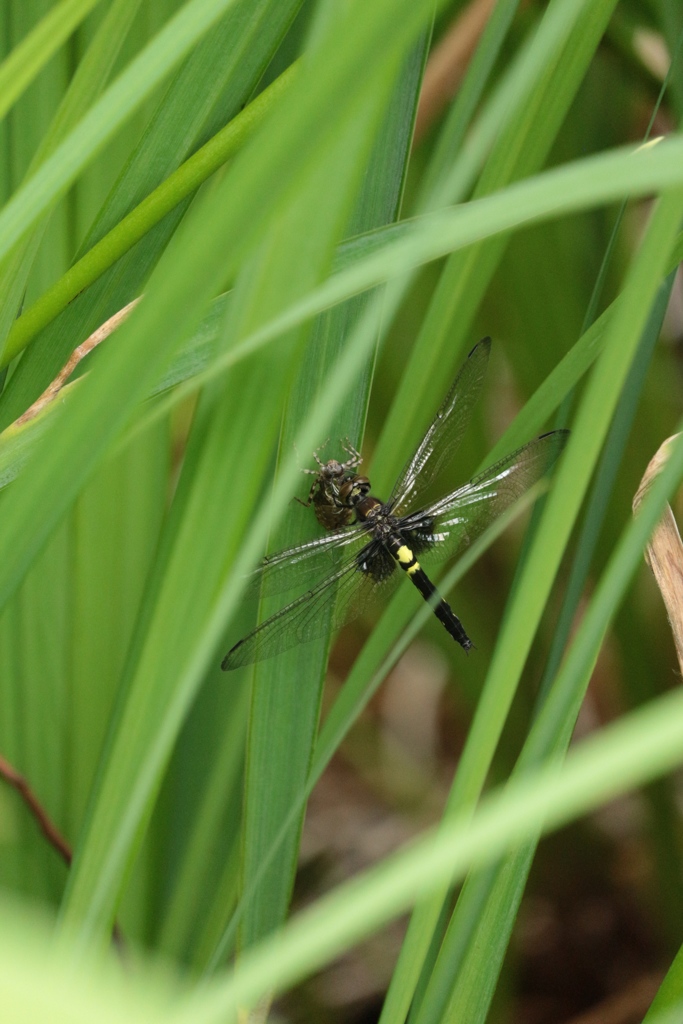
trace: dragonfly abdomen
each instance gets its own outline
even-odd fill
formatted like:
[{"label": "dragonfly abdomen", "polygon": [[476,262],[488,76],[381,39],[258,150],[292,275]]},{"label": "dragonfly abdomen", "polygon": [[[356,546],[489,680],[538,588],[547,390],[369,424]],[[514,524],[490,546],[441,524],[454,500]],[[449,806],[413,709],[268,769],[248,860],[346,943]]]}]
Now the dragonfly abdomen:
[{"label": "dragonfly abdomen", "polygon": [[426,601],[430,603],[436,616],[450,635],[462,646],[465,651],[472,649],[473,645],[462,624],[449,605],[442,597],[421,566],[412,550],[408,545],[397,538],[392,536],[386,539],[386,547]]}]

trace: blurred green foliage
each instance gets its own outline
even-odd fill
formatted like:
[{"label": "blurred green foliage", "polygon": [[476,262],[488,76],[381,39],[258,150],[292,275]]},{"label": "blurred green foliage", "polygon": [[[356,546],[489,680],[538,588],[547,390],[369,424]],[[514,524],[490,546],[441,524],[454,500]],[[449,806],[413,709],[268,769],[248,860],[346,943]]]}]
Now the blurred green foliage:
[{"label": "blurred green foliage", "polygon": [[[682,215],[683,8],[674,0],[559,0],[491,5],[404,0],[186,0],[5,0],[0,7],[0,55],[29,44],[36,64],[0,125],[0,331],[7,358],[0,408],[0,749],[75,852],[68,869],[13,788],[0,790],[0,881],[8,902],[0,931],[0,986],[8,1019],[136,1019],[222,1020],[288,989],[271,1017],[295,1021],[561,1021],[626,993],[641,1020],[672,961],[648,1021],[682,999],[678,958],[683,882],[675,735],[682,715],[672,691],[678,672],[666,614],[642,556],[645,528],[632,525],[631,501],[650,458],[680,422],[682,299],[676,266]],[[219,672],[220,658],[259,614],[243,597],[245,574],[264,553],[317,535],[313,515],[290,502],[311,484],[297,472],[328,436],[327,458],[345,437],[362,447],[365,468],[384,497],[470,349],[486,333],[495,339],[486,390],[457,458],[438,485],[447,494],[484,462],[559,424],[574,431],[551,494],[489,545],[450,599],[478,647],[467,659],[429,614],[414,644],[405,639],[418,602],[405,586],[377,624],[369,614],[332,636],[232,676]],[[232,122],[249,125],[226,162],[139,238],[139,204]],[[75,349],[137,296],[145,300],[80,366],[67,389],[24,418]],[[52,318],[16,358],[11,324],[51,287]],[[585,762],[570,755],[555,806],[547,760],[563,761],[580,706],[579,733],[592,735]],[[125,251],[101,273],[90,250],[115,228]],[[115,921],[138,978],[121,978],[108,946]],[[682,475],[675,461],[647,513],[653,523]],[[62,276],[79,259],[93,281],[72,300]],[[442,837],[393,858],[402,841],[442,821]],[[46,27],[62,7],[76,27],[57,49]],[[513,796],[479,804],[485,788],[523,777]],[[634,158],[655,110],[653,134],[672,137]],[[325,287],[358,276],[334,305],[319,299]],[[541,841],[540,806],[562,830]],[[406,933],[384,924],[416,905]],[[649,785],[605,809],[605,800],[643,782]],[[435,69],[446,66],[452,80],[441,99]],[[301,904],[312,910],[272,938]],[[170,966],[167,976],[145,963],[157,954]]]}]

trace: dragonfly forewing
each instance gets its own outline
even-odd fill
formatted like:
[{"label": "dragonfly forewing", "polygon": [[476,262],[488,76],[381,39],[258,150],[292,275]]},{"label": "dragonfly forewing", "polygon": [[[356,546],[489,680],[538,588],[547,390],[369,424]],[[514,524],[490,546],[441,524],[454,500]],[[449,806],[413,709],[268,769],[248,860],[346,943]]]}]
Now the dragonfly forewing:
[{"label": "dragonfly forewing", "polygon": [[406,464],[390,496],[389,503],[397,514],[414,505],[417,499],[434,481],[445,465],[452,460],[460,444],[482,390],[490,353],[491,338],[484,338],[473,348],[415,452]]}]

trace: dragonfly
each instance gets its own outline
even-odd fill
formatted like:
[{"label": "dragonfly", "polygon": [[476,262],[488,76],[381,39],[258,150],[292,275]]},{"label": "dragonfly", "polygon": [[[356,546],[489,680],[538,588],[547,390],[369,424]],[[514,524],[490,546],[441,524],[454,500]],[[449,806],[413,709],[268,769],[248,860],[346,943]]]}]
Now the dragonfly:
[{"label": "dragonfly", "polygon": [[223,670],[230,671],[272,657],[288,649],[313,641],[363,614],[376,597],[389,594],[403,574],[413,584],[451,637],[468,653],[474,646],[459,618],[438,591],[422,565],[460,555],[504,511],[550,470],[565,446],[569,433],[566,429],[549,432],[519,448],[445,496],[420,507],[419,499],[453,458],[462,439],[483,386],[492,340],[486,337],[472,349],[417,448],[401,472],[386,503],[373,495],[369,478],[355,473],[361,460],[354,448],[346,447],[350,460],[322,462],[320,458],[307,505],[313,503],[317,518],[328,531],[326,535],[266,557],[250,577],[250,590],[265,597],[307,588],[304,593],[273,614],[232,647],[221,663]]}]

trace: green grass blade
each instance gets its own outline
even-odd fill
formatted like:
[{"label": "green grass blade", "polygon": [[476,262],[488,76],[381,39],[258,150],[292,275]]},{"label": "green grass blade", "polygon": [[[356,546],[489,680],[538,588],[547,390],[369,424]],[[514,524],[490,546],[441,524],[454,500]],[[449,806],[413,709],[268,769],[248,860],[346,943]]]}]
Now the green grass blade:
[{"label": "green grass blade", "polygon": [[[513,854],[494,872],[485,873],[483,877],[468,878],[447,931],[429,986],[428,995],[415,1019],[422,1022],[441,1020],[449,1003],[453,1008],[449,1014],[466,1013],[468,1020],[483,1021],[489,1010],[490,1000],[498,979],[500,968],[535,851],[535,843]],[[622,438],[630,418],[638,377],[642,377],[644,356],[649,361],[653,339],[658,336],[666,306],[671,279],[660,289],[615,415],[606,444],[605,452]],[[562,750],[562,737],[567,731],[566,719],[559,723],[552,744],[543,754],[537,747],[536,761]],[[477,951],[486,948],[486,957],[482,958]],[[586,680],[580,678],[581,694]]]},{"label": "green grass blade", "polygon": [[[675,137],[657,147],[658,158],[653,160],[651,151],[639,152],[636,158],[633,150],[578,162],[566,173],[553,170],[513,185],[497,194],[460,207],[415,219],[397,232],[387,232],[387,241],[378,252],[372,242],[370,256],[361,247],[358,260],[272,320],[248,335],[234,350],[217,356],[210,366],[184,387],[180,387],[156,415],[160,415],[187,395],[298,324],[336,304],[395,277],[399,278],[424,263],[515,226],[541,221],[556,214],[579,211],[629,194],[634,197],[678,185],[683,179],[679,161],[683,148]],[[605,327],[611,315],[607,310],[586,334],[577,350],[569,352],[558,369],[558,377],[575,383],[592,363],[601,347]],[[544,421],[555,406],[547,396],[555,390],[556,377],[551,387],[538,393],[537,404],[528,411],[528,422]],[[675,267],[678,256],[677,248],[669,257],[667,271]]]},{"label": "green grass blade", "polygon": [[[483,196],[537,170],[545,159],[601,37],[614,5],[614,0],[605,0],[587,5],[568,0],[560,0],[548,6],[532,48],[534,59],[525,58],[522,69],[529,63],[532,71],[523,89],[513,90],[510,102],[516,103],[493,142],[493,146],[474,192],[475,197]],[[399,468],[392,463],[392,449],[408,450],[416,443],[423,427],[419,410],[435,405],[438,397],[435,385],[439,378],[438,367],[445,365],[452,373],[470,346],[467,341],[473,316],[505,248],[506,237],[498,237],[450,257],[440,276],[440,280],[423,323],[397,400],[378,444],[378,458],[387,468],[388,479]],[[380,479],[376,485],[380,487],[386,482]]]},{"label": "green grass blade", "polygon": [[645,375],[661,330],[674,281],[673,272],[666,279],[660,288],[638,351],[624,388],[596,475],[596,480],[587,506],[585,519],[578,542],[546,668],[539,692],[539,701],[543,700],[548,687],[557,672],[586,579],[606,513],[609,499],[640,398]]},{"label": "green grass blade", "polygon": [[261,123],[288,84],[295,70],[293,66],[262,93],[241,113],[187,160],[71,267],[69,271],[19,317],[11,328],[2,357],[6,365],[82,291],[96,280],[181,202],[192,193],[242,147]]},{"label": "green grass blade", "polygon": [[[24,176],[29,176],[73,127],[100,93],[108,80],[113,66],[139,6],[140,0],[115,0],[108,10],[75,73],[49,127],[37,145]],[[35,266],[45,231],[49,229],[48,218],[44,218],[2,263],[0,271],[0,337],[5,341],[8,332],[26,295],[27,283]]]},{"label": "green grass blade", "polygon": [[[307,648],[306,674],[309,681],[303,694],[301,688],[301,658],[296,650],[255,669],[245,786],[245,809],[241,887],[252,894],[240,917],[240,937],[243,945],[250,944],[281,923],[287,911],[296,866],[303,808],[281,843],[277,863],[264,872],[263,865],[308,776],[317,726],[329,637]],[[370,229],[397,216],[400,202],[426,48],[424,37],[405,61],[388,107],[381,110],[382,124],[348,228],[353,232]],[[291,451],[304,412],[310,408],[320,380],[332,370],[350,328],[360,320],[368,303],[356,300],[326,315],[314,328],[308,356],[293,386],[284,418],[280,444],[285,454]],[[370,351],[362,367],[356,387],[330,427],[336,436],[358,439],[365,418],[374,353]],[[288,547],[306,535],[305,520],[312,516],[291,516],[286,526],[276,532],[274,547]],[[357,116],[357,125],[346,146],[352,151],[353,137],[363,121]]]},{"label": "green grass blade", "polygon": [[671,1021],[676,1021],[676,1014],[680,1014],[681,993],[683,989],[683,946],[678,952],[666,975],[650,1008],[643,1019],[643,1024],[657,1024],[661,1018],[670,1016]]},{"label": "green grass blade", "polygon": [[100,0],[60,0],[0,64],[0,119],[5,117],[8,111],[27,88],[54,54],[63,44]]},{"label": "green grass blade", "polygon": [[150,93],[173,69],[191,48],[235,0],[190,0],[184,7],[116,80],[44,163],[17,192],[0,213],[0,258],[4,257],[41,216],[57,201],[105,143],[119,129]]},{"label": "green grass blade", "polygon": [[[229,702],[230,712],[221,741],[221,747],[198,807],[158,933],[158,947],[176,959],[193,952],[194,966],[201,968],[212,951],[204,949],[202,957],[198,956],[193,948],[196,944],[196,936],[201,927],[203,905],[206,900],[206,880],[213,872],[214,847],[218,846],[220,856],[223,852],[218,842],[225,815],[225,807],[232,788],[241,782],[249,694],[247,686],[241,686]],[[231,881],[227,894],[219,892],[211,896],[210,921],[215,930],[214,918],[224,919],[237,897],[237,856],[229,866]],[[235,845],[238,831],[235,827]]]},{"label": "green grass blade", "polygon": [[562,769],[552,766],[510,784],[503,793],[491,794],[471,821],[455,821],[329,894],[277,934],[246,955],[234,973],[196,997],[178,1018],[180,1022],[208,1022],[229,1019],[242,1007],[251,1007],[270,990],[280,991],[333,958],[412,905],[415,900],[462,876],[468,867],[490,863],[508,847],[535,833],[541,823],[546,830],[565,822],[681,763],[683,756],[683,696],[675,691],[604,730],[599,737],[584,741],[568,757]]},{"label": "green grass blade", "polygon": [[[634,267],[617,315],[611,320],[608,339],[583,400],[581,410],[556,476],[555,483],[498,640],[486,682],[449,797],[446,816],[463,811],[475,803],[483,785],[540,617],[608,426],[643,325],[642,308],[648,309],[675,236],[680,196],[677,192],[659,207],[659,224],[651,223],[649,238],[653,249],[643,245]],[[409,940],[411,951],[410,969],[405,970],[405,978],[417,981],[417,966],[426,954],[446,893],[442,892],[428,905],[419,909]],[[411,984],[402,983],[402,1000],[396,1002],[397,1019],[407,1011]],[[655,267],[651,262],[660,230],[666,252]],[[666,225],[664,209],[670,201],[673,220]]]},{"label": "green grass blade", "polygon": [[[452,202],[451,169],[465,143],[467,131],[474,117],[477,105],[480,101],[519,5],[519,0],[501,0],[495,6],[470,63],[453,105],[441,130],[438,141],[421,182],[416,204],[417,209],[422,211]],[[525,69],[529,78],[534,77],[525,61]]]},{"label": "green grass blade", "polygon": [[[228,10],[182,65],[156,110],[139,143],[99,211],[77,255],[83,255],[187,157],[188,153],[240,109],[257,83],[301,0],[261,0],[255,5],[242,3]],[[189,197],[164,218],[162,223],[65,310],[29,347],[0,398],[0,424],[9,425],[38,397],[63,366],[75,346],[87,338],[96,328],[140,293],[159,256],[166,246],[190,203]]]},{"label": "green grass blade", "polygon": [[[255,374],[243,363],[230,382],[232,402],[218,402],[216,392],[208,392],[197,426],[197,445],[189,469],[197,474],[174,536],[164,580],[147,629],[117,729],[81,853],[74,866],[66,903],[65,923],[78,926],[82,939],[102,934],[111,919],[122,874],[178,730],[228,616],[240,596],[240,576],[264,541],[266,519],[253,520],[252,511],[272,455],[261,439],[273,436],[296,350],[296,337],[269,354],[268,375]],[[354,10],[339,12],[335,44],[313,54],[269,125],[236,160],[220,185],[198,209],[156,273],[144,301],[121,331],[117,346],[103,353],[98,369],[59,420],[64,428],[70,420],[75,451],[82,447],[83,403],[97,400],[99,430],[112,428],[111,409],[104,415],[100,388],[109,394],[113,373],[122,372],[130,384],[131,358],[146,368],[135,384],[141,388],[155,371],[155,360],[167,360],[222,279],[261,241],[264,254],[273,253],[273,266],[248,261],[227,329],[233,332],[247,328],[252,317],[264,317],[288,292],[284,282],[300,267],[286,229],[312,213],[296,208],[297,183],[313,181],[334,150],[341,177],[350,174],[336,146],[341,125],[351,130],[373,86],[388,87],[399,61],[426,12],[412,3],[402,19],[389,4],[376,5],[358,33]],[[230,499],[236,476],[245,459],[255,471],[244,483],[239,508]],[[319,197],[329,215],[316,214],[327,233],[334,213],[326,191]],[[251,297],[269,282],[268,301],[261,310],[251,308]],[[383,41],[383,62],[373,64],[373,77],[367,74],[369,53],[376,54],[378,39]],[[336,132],[316,132],[313,127],[325,123],[334,109]],[[344,96],[346,122],[339,121],[339,97]],[[171,645],[168,641],[169,623],[179,619]],[[280,238],[273,230],[263,237],[274,214]],[[89,451],[105,438],[101,432],[94,445],[89,424]],[[274,175],[282,185],[279,194],[272,194]],[[8,495],[17,495],[26,473]],[[242,543],[247,524],[252,526],[248,540]],[[308,77],[314,76],[318,87],[311,90]],[[143,352],[137,348],[141,338],[147,338]],[[326,240],[311,229],[320,246]]]}]

